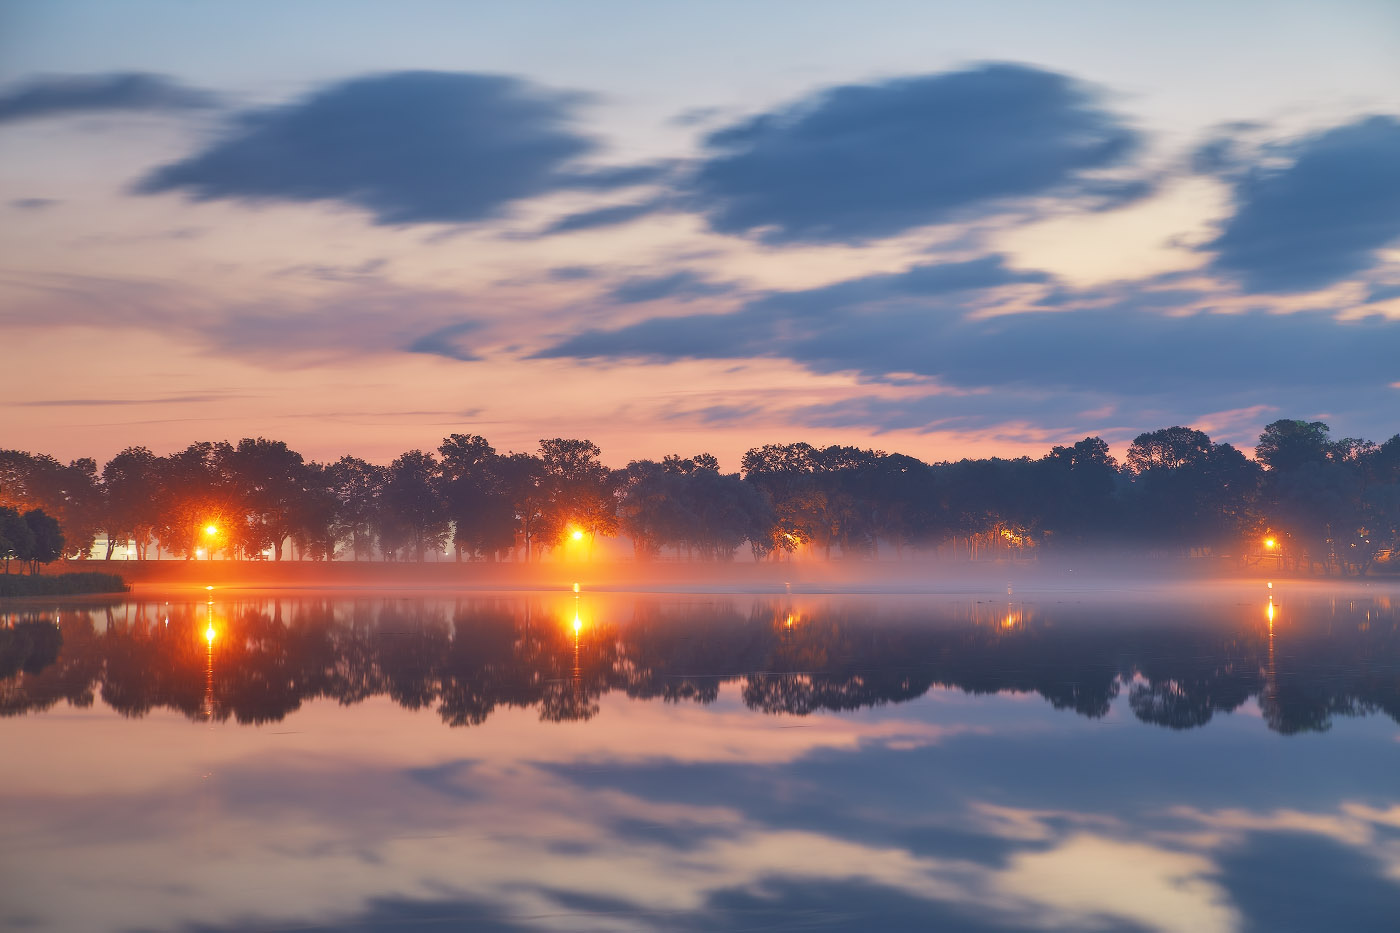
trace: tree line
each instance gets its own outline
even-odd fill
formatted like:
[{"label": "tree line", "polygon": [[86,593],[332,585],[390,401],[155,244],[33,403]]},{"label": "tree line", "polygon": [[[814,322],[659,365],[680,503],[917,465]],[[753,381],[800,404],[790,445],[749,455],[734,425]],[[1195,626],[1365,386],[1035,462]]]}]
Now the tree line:
[{"label": "tree line", "polygon": [[[907,455],[840,445],[772,444],[748,450],[737,473],[724,473],[712,454],[633,461],[620,470],[603,465],[599,447],[586,439],[546,438],[533,453],[500,453],[480,435],[452,434],[435,451],[411,450],[384,466],[348,455],[328,464],[309,460],[280,441],[199,442],[162,457],[143,447],[126,448],[101,467],[90,457],[63,463],[48,455],[0,449],[0,507],[56,521],[44,553],[86,557],[103,536],[108,560],[119,545],[134,548],[134,556],[220,557],[319,560],[418,560],[450,550],[457,560],[535,560],[572,542],[626,535],[640,560],[668,556],[728,561],[745,549],[755,560],[778,559],[802,549],[825,558],[865,559],[934,549],[963,556],[1023,556],[1075,546],[1132,547],[1170,553],[1245,554],[1270,541],[1270,558],[1299,569],[1364,574],[1381,554],[1400,548],[1400,434],[1380,443],[1354,438],[1333,439],[1326,423],[1280,419],[1264,428],[1254,458],[1193,428],[1174,426],[1138,435],[1120,464],[1099,436],[1053,448],[1042,457],[968,459],[929,463]],[[37,552],[8,511],[0,514],[0,556],[33,562]]]},{"label": "tree line", "polygon": [[1187,625],[1174,605],[1147,607],[1132,626],[1119,625],[1118,607],[1026,609],[1008,629],[996,610],[981,605],[872,615],[868,606],[832,607],[799,616],[781,600],[693,605],[639,601],[627,624],[599,618],[576,630],[565,613],[491,600],[358,602],[348,613],[332,601],[237,602],[215,620],[204,605],[155,602],[64,610],[58,625],[42,616],[0,628],[0,717],[24,715],[66,702],[89,707],[98,698],[128,717],[165,707],[199,720],[274,723],[313,699],[330,698],[347,705],[382,695],[409,709],[434,709],[448,726],[479,725],[501,708],[535,709],[544,721],[589,719],[608,693],[675,703],[713,704],[725,684],[737,684],[748,709],[802,715],[910,701],[939,686],[974,693],[1036,693],[1056,708],[1102,718],[1122,693],[1138,721],[1174,729],[1199,728],[1255,698],[1268,728],[1285,733],[1327,730],[1334,717],[1382,714],[1400,722],[1400,680],[1387,674],[1400,659],[1400,607],[1344,601],[1313,611],[1300,601],[1278,638],[1232,606],[1197,610]]}]

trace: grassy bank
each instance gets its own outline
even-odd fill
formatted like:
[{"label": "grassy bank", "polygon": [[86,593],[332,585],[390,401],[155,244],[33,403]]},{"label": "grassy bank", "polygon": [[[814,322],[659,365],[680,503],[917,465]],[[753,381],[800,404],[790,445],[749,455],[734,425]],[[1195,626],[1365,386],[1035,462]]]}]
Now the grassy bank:
[{"label": "grassy bank", "polygon": [[61,596],[126,592],[130,589],[121,576],[115,574],[95,572],[79,572],[47,575],[0,574],[0,597]]}]

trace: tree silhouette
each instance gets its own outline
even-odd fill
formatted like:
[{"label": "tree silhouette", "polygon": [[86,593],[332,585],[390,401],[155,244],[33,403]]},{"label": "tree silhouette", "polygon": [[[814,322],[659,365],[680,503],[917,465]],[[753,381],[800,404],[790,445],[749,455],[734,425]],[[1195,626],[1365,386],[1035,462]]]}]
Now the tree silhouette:
[{"label": "tree silhouette", "polygon": [[440,550],[448,533],[448,523],[435,481],[438,465],[433,455],[414,449],[402,455],[390,464],[381,496],[382,505],[378,517],[381,546],[386,556],[395,555],[402,548],[406,548],[416,560],[422,561],[429,549]]}]

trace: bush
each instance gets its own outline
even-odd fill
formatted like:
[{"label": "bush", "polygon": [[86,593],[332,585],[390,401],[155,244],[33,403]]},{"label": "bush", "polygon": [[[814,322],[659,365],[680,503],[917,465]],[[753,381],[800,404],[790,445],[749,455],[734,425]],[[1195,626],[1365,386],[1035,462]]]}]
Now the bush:
[{"label": "bush", "polygon": [[0,575],[0,597],[75,595],[128,592],[130,588],[119,575],[95,572],[49,575]]}]

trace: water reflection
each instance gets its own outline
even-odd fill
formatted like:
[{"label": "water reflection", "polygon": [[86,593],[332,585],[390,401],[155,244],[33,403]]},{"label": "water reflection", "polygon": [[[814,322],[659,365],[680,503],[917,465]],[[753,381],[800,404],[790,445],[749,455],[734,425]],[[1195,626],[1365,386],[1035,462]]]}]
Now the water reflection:
[{"label": "water reflection", "polygon": [[121,931],[384,930],[424,929],[693,931],[774,929],[1149,930],[1176,933],[1393,929],[1400,912],[1400,731],[1396,727],[1400,618],[1383,595],[1306,591],[1284,584],[1234,593],[1075,603],[1021,593],[957,600],[620,596],[576,593],[440,598],[226,596],[121,601],[13,613],[0,619],[0,812],[6,815],[0,870],[0,929]]},{"label": "water reflection", "polygon": [[382,694],[407,709],[432,709],[450,726],[479,725],[500,708],[532,708],[545,721],[586,720],[598,714],[600,699],[611,692],[674,703],[713,703],[725,683],[736,682],[748,708],[778,715],[850,710],[910,700],[940,686],[976,694],[1035,693],[1056,708],[1102,718],[1122,692],[1138,721],[1176,729],[1197,728],[1255,698],[1269,728],[1284,734],[1328,729],[1333,717],[1382,713],[1400,721],[1400,615],[1387,598],[1291,597],[1286,615],[1271,583],[1259,610],[1239,601],[1186,608],[1169,602],[1076,604],[1041,600],[929,601],[823,598],[667,598],[583,594],[442,598],[209,598],[202,602],[129,599],[105,605],[9,613],[0,627],[0,714],[16,715],[68,704],[90,706],[96,697],[128,717],[167,707],[196,720],[274,723],[315,697],[353,704]]}]

